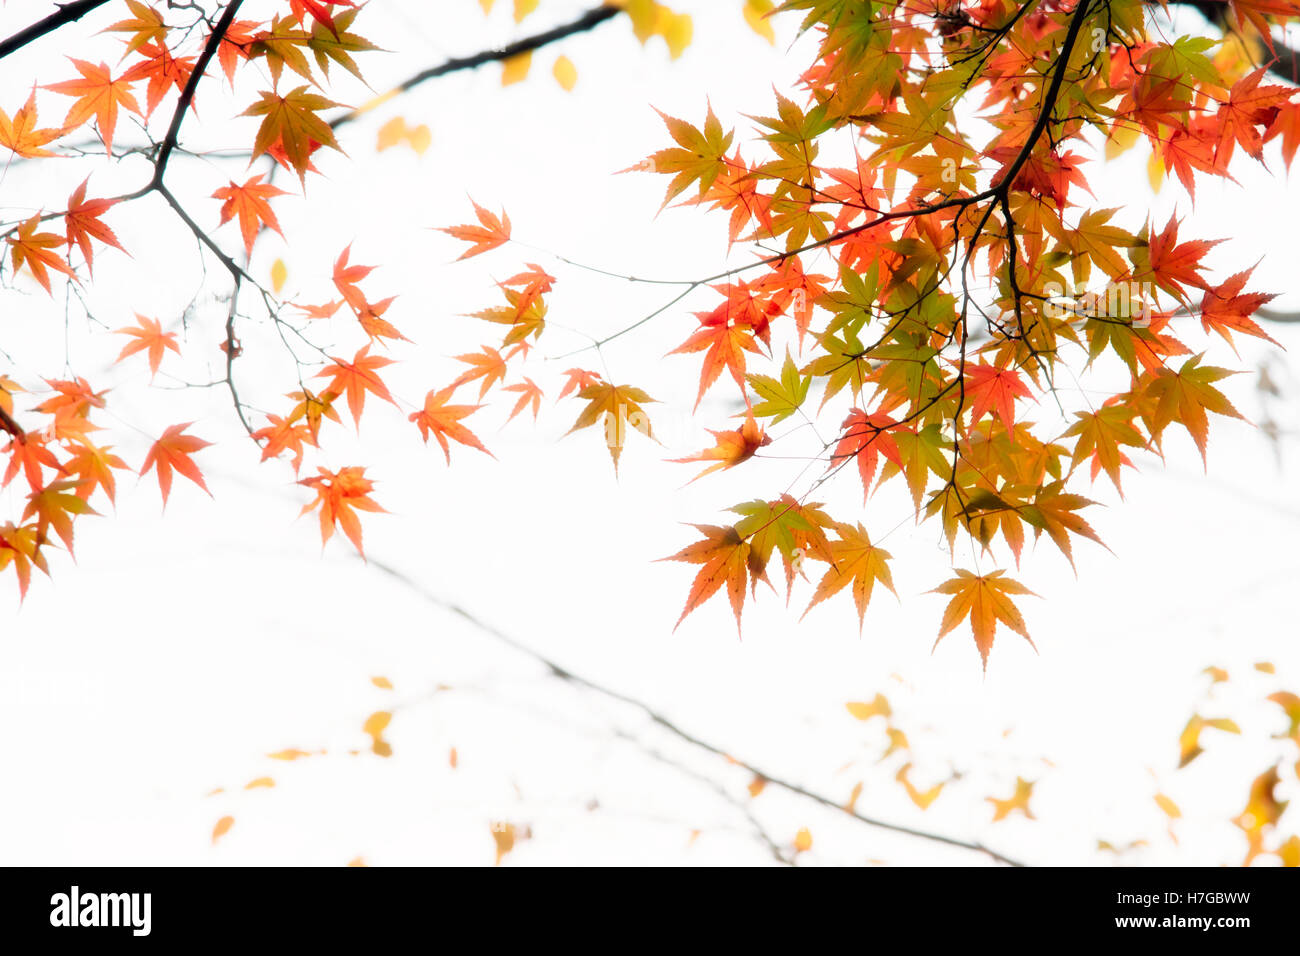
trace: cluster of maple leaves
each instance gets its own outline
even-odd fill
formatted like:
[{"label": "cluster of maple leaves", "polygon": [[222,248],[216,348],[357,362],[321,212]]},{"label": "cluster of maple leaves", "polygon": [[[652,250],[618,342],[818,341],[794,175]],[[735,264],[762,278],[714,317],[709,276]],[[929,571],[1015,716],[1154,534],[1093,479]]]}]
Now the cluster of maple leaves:
[{"label": "cluster of maple leaves", "polygon": [[[746,156],[711,108],[701,126],[664,115],[672,143],[640,166],[671,177],[665,198],[726,213],[728,246],[752,248],[754,261],[705,282],[718,297],[674,352],[701,357],[696,404],[714,387],[729,386],[746,404],[739,427],[714,430],[716,445],[681,461],[705,463],[704,475],[743,464],[772,442],[771,425],[831,408],[840,426],[822,451],[828,477],[856,469],[865,498],[895,480],[907,488],[917,518],[938,521],[954,551],[960,534],[984,557],[1004,546],[1018,566],[1027,539],[1045,534],[1071,561],[1073,538],[1100,539],[1081,513],[1092,502],[1076,490],[1078,471],[1119,484],[1130,450],[1158,452],[1171,425],[1185,430],[1205,456],[1209,413],[1240,417],[1216,384],[1229,374],[1183,342],[1193,321],[1231,342],[1234,334],[1266,337],[1250,316],[1271,296],[1247,290],[1249,271],[1212,282],[1202,261],[1215,242],[1181,237],[1178,218],[1127,230],[1093,200],[1085,174],[1102,141],[1129,143],[1140,137],[1190,194],[1198,176],[1228,176],[1236,150],[1260,162],[1265,144],[1278,138],[1288,166],[1300,144],[1300,108],[1294,90],[1263,83],[1264,71],[1199,37],[1161,38],[1146,28],[1147,5],[1139,0],[970,0],[933,7],[837,0],[788,0],[819,44],[797,100],[778,94]],[[270,21],[235,20],[233,3],[215,34],[170,26],[161,5],[125,0],[128,16],[108,27],[127,47],[120,68],[72,59],[79,77],[46,85],[73,101],[60,127],[40,127],[34,92],[11,116],[0,107],[0,144],[26,159],[55,155],[49,147],[91,123],[108,154],[123,111],[147,121],[168,97],[177,98],[167,145],[194,102],[199,67],[215,61],[231,84],[243,63],[263,62],[273,84],[243,111],[254,122],[251,159],[267,156],[305,181],[320,147],[340,148],[325,112],[339,105],[319,92],[332,64],[360,77],[353,55],[376,47],[351,29],[361,9],[349,0],[287,0]],[[861,622],[877,583],[892,590],[891,555],[871,540],[872,510],[840,520],[810,498],[812,490],[739,503],[732,523],[696,525],[702,537],[671,557],[698,566],[681,618],[724,589],[737,618],[779,554],[789,595],[809,561],[823,563],[809,607],[850,589]],[[0,526],[0,569],[14,565],[23,592],[53,533],[71,549],[71,524],[127,465],[91,438],[103,396],[82,379],[46,382],[55,396],[20,414],[14,407],[17,384],[0,378],[6,485],[22,474],[29,504],[19,520]],[[386,349],[406,338],[385,315],[394,300],[363,290],[373,267],[353,263],[346,248],[333,265],[334,298],[322,304],[283,303],[307,321],[349,312],[368,341],[350,357],[330,354],[315,377],[289,394],[289,405],[249,428],[264,460],[287,456],[297,473],[342,398],[358,428],[369,397],[398,406],[385,381]],[[465,422],[495,389],[510,394],[511,417],[541,409],[542,387],[516,370],[545,330],[553,274],[532,263],[497,285],[501,301],[474,314],[501,335],[460,360],[467,368],[408,415],[425,442],[434,437],[450,462],[452,442],[491,454]],[[52,272],[80,282],[70,256],[77,250],[89,276],[96,244],[122,248],[104,215],[161,184],[161,164],[152,183],[127,197],[89,198],[85,180],[60,211],[39,212],[3,233],[11,265],[52,293]],[[1031,592],[1003,569],[961,570],[934,590],[949,598],[938,637],[968,621],[985,664],[999,624],[1030,638],[1014,598]],[[650,436],[647,392],[578,366],[567,371],[560,396],[584,403],[571,431],[603,423],[616,469],[627,424]],[[361,512],[382,511],[361,465],[304,477],[326,541],[338,528],[362,550]],[[1042,412],[1059,368],[1120,362],[1130,386],[1080,411],[1062,428]],[[282,231],[273,204],[283,193],[263,172],[215,190],[217,224],[236,223],[247,256],[263,229]],[[155,470],[165,501],[174,472],[204,485],[193,456],[207,444],[177,424],[157,439],[139,471]],[[1142,323],[1132,301],[1118,314],[1053,309],[1057,290],[1094,284],[1141,289]],[[462,258],[489,253],[511,242],[510,218],[474,204],[476,222],[443,230],[469,245]],[[689,25],[661,3],[627,0],[622,6],[641,39],[689,40]],[[155,317],[138,316],[119,360],[147,359],[152,374],[179,345]],[[1262,37],[1294,12],[1286,3],[1234,0],[1233,10]],[[852,166],[822,165],[818,156],[832,143],[852,146]],[[772,4],[745,4],[757,29]],[[232,363],[241,348],[231,333],[222,346]],[[773,334],[797,350],[778,359]],[[477,382],[475,402],[456,397]],[[517,20],[537,5],[518,3]]]}]

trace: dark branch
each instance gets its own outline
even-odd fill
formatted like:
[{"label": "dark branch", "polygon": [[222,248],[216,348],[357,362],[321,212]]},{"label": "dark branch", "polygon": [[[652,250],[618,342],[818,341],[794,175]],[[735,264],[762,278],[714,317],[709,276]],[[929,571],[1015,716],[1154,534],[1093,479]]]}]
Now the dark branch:
[{"label": "dark branch", "polygon": [[0,42],[0,59],[67,24],[78,20],[87,13],[105,4],[109,0],[76,0],[59,6],[56,12]]},{"label": "dark branch", "polygon": [[[620,7],[602,6],[587,11],[571,22],[519,40],[498,49],[485,51],[469,56],[450,59],[438,65],[415,74],[379,98],[376,103],[384,101],[429,80],[457,72],[476,68],[490,63],[503,61],[533,51],[570,36],[588,31],[622,13]],[[335,119],[330,125],[335,129],[358,118],[370,107],[363,107]]]}]

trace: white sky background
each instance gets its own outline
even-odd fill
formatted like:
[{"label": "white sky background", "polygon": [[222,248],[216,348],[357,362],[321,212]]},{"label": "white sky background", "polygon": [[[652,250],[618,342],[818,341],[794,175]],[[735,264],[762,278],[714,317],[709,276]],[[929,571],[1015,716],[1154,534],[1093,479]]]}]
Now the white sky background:
[{"label": "white sky background", "polygon": [[[721,597],[673,629],[695,568],[654,561],[692,540],[682,521],[718,523],[733,503],[779,494],[801,469],[797,460],[759,460],[682,488],[698,468],[664,462],[712,444],[703,427],[724,428],[738,407],[725,381],[707,395],[692,421],[699,356],[666,357],[718,298],[706,291],[595,355],[546,362],[596,336],[627,326],[675,293],[563,266],[543,249],[619,273],[688,280],[746,260],[725,258],[726,217],[659,207],[664,178],[613,174],[669,142],[650,105],[699,123],[707,99],[740,140],[810,59],[785,19],[775,49],[746,29],[737,2],[680,2],[695,18],[695,44],[672,64],[658,39],[643,49],[621,21],[535,54],[530,81],[502,90],[498,65],[440,79],[397,99],[340,134],[350,158],[319,151],[305,200],[284,196],[275,207],[292,245],[264,232],[249,268],[262,278],[280,256],[303,302],[325,301],[333,258],[352,241],[352,262],[381,266],[363,286],[372,296],[401,295],[388,316],[419,347],[393,350],[392,391],[412,403],[459,372],[453,358],[499,336],[464,313],[495,304],[493,284],[534,260],[558,276],[546,332],[524,371],[548,391],[540,422],[503,423],[511,403],[501,394],[468,422],[500,460],[455,445],[451,469],[394,408],[370,401],[361,438],[329,425],[324,455],[303,467],[366,464],[391,515],[365,517],[366,552],[581,675],[639,699],[742,759],[840,800],[862,779],[860,812],[972,840],[1035,863],[1104,864],[1095,840],[1155,839],[1132,863],[1235,863],[1245,843],[1228,821],[1276,750],[1277,708],[1252,703],[1300,675],[1295,612],[1298,334],[1270,327],[1291,354],[1243,340],[1240,359],[1190,326],[1183,338],[1211,364],[1248,369],[1225,389],[1246,417],[1264,420],[1253,371],[1267,354],[1286,397],[1268,407],[1286,430],[1278,446],[1247,424],[1212,418],[1208,477],[1189,438],[1170,430],[1167,463],[1136,455],[1122,503],[1102,476],[1090,521],[1115,554],[1079,540],[1077,578],[1050,542],[1030,551],[1016,577],[1043,596],[1021,604],[1039,651],[1001,629],[985,675],[965,627],[930,652],[945,598],[925,593],[952,573],[938,527],[914,528],[895,489],[863,502],[856,474],[822,487],[831,514],[863,523],[892,552],[899,597],[876,593],[861,638],[847,594],[799,619],[812,587],[746,606],[743,642]],[[0,579],[0,861],[16,864],[340,864],[359,855],[371,864],[492,863],[491,821],[532,826],[510,863],[771,863],[744,815],[710,785],[654,759],[618,731],[742,796],[750,777],[653,730],[639,714],[546,677],[538,665],[357,560],[340,534],[321,554],[316,518],[294,519],[308,496],[285,462],[260,465],[224,390],[175,387],[220,377],[226,275],[153,197],[106,216],[134,258],[103,250],[85,297],[96,319],[117,329],[137,310],[175,329],[208,269],[206,291],[152,391],[143,360],[108,370],[124,340],[91,327],[74,299],[67,313],[27,279],[0,292],[0,337],[25,385],[72,371],[108,383],[116,450],[138,466],[153,435],[179,421],[218,445],[198,456],[216,500],[179,478],[163,517],[154,476],[121,482],[116,516],[80,521],[76,563],[61,555],[20,606],[12,573]],[[1101,206],[1124,206],[1125,226],[1188,215],[1182,237],[1233,239],[1209,256],[1217,278],[1262,261],[1249,288],[1287,293],[1276,305],[1297,305],[1294,186],[1242,162],[1239,185],[1199,180],[1195,211],[1174,185],[1151,198],[1142,148],[1086,173]],[[375,0],[357,29],[393,52],[358,61],[377,91],[424,67],[568,20],[585,5],[552,0],[518,29],[504,0],[486,22],[472,0],[406,5]],[[870,829],[769,788],[750,807],[779,844],[807,825],[816,843],[801,863],[981,863],[983,858]],[[661,448],[632,435],[616,482],[599,428],[563,438],[579,407],[553,404],[564,369],[579,364],[648,390]],[[148,164],[69,160],[10,167],[0,181],[0,209],[55,208],[90,171],[92,197],[138,187]],[[55,53],[109,59],[114,39],[86,39],[120,14],[113,7],[3,62],[0,104],[12,114],[33,82],[65,78]],[[283,414],[293,366],[250,295],[235,376],[247,403]],[[911,805],[880,756],[883,729],[850,718],[843,703],[887,693],[912,744],[918,786],[963,773],[925,814]],[[264,85],[245,77],[233,98],[215,77],[204,83],[182,139],[193,150],[247,146],[254,120],[229,121]],[[206,228],[217,226],[216,188],[246,175],[242,163],[175,158],[167,181]],[[469,220],[468,197],[510,214],[518,244],[465,263],[451,262],[464,246],[428,229]],[[1242,722],[1242,739],[1206,733],[1207,754],[1175,775],[1177,734],[1193,709]],[[374,152],[375,129],[394,114],[433,129],[431,150]],[[349,757],[367,713],[396,706],[392,758]],[[986,796],[1009,797],[1017,775],[1036,780],[1035,821],[992,822]],[[344,319],[312,327],[319,342],[348,357],[363,342]],[[1165,837],[1152,770],[1184,811],[1176,846]],[[0,34],[40,18],[46,4],[10,1],[0,12]],[[578,90],[565,94],[549,75],[560,52],[579,67]],[[1227,666],[1237,679],[1202,706],[1207,664]],[[284,765],[263,755],[282,748],[329,749],[329,756]],[[358,105],[372,94],[340,72],[333,99]],[[58,121],[69,100],[40,92],[42,126]],[[228,812],[237,824],[214,848],[211,825]],[[16,485],[0,494],[6,514],[22,510]],[[241,245],[233,224],[215,233],[232,253]],[[244,793],[243,783],[267,774],[278,786]],[[766,451],[802,455],[799,435]],[[1249,672],[1260,659],[1277,663],[1276,679]],[[830,434],[844,413],[828,409],[818,428]],[[393,693],[369,685],[372,674],[392,679]]]}]

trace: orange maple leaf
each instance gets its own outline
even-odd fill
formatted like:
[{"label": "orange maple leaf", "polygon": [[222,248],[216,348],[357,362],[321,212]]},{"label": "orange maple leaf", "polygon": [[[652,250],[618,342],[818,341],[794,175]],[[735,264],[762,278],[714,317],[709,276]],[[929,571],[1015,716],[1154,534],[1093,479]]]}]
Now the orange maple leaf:
[{"label": "orange maple leaf", "polygon": [[263,174],[257,174],[241,185],[231,181],[229,185],[216,190],[211,196],[224,200],[220,213],[220,223],[225,224],[237,215],[247,255],[251,256],[251,250],[258,233],[263,225],[284,236],[269,200],[273,196],[286,195],[285,191],[267,183],[262,183]]},{"label": "orange maple leaf", "polygon": [[525,376],[524,382],[504,387],[503,391],[519,392],[520,396],[507,419],[507,423],[521,412],[531,401],[533,417],[536,422],[543,393],[541,389],[532,379]]},{"label": "orange maple leaf", "polygon": [[476,448],[491,456],[492,454],[468,428],[459,422],[482,406],[476,405],[446,405],[455,388],[454,384],[439,391],[428,391],[422,410],[411,414],[408,419],[418,426],[426,444],[431,433],[444,451],[448,465],[450,461],[448,438],[470,447]]},{"label": "orange maple leaf", "polygon": [[44,149],[45,145],[59,138],[64,133],[63,129],[36,129],[37,113],[34,87],[25,105],[15,112],[12,119],[0,109],[0,144],[8,148],[18,156],[30,158],[56,156],[54,152]]},{"label": "orange maple leaf", "polygon": [[376,370],[394,363],[392,359],[368,355],[370,346],[366,345],[358,351],[351,362],[331,356],[333,365],[317,373],[317,377],[333,376],[327,390],[346,395],[349,408],[359,429],[359,417],[363,410],[367,391],[381,399],[397,405]]},{"label": "orange maple leaf", "polygon": [[770,444],[771,439],[751,416],[739,429],[728,431],[708,430],[715,436],[716,444],[713,448],[706,449],[691,457],[671,460],[675,463],[683,463],[713,461],[714,463],[696,475],[692,482],[712,472],[731,468],[751,458],[759,448]]},{"label": "orange maple leaf", "polygon": [[832,468],[844,462],[850,457],[856,457],[863,488],[865,501],[881,455],[901,468],[902,464],[897,443],[888,430],[898,424],[884,413],[869,413],[856,408],[851,410],[841,426],[843,433],[832,455],[828,467]]},{"label": "orange maple leaf", "polygon": [[66,239],[69,250],[76,244],[80,250],[89,270],[93,273],[93,255],[92,238],[125,252],[112,229],[100,219],[118,200],[102,199],[85,200],[89,177],[71,194],[64,219]]},{"label": "orange maple leaf", "polygon": [[386,513],[384,509],[369,497],[374,487],[373,482],[364,476],[364,467],[351,466],[340,469],[337,473],[318,467],[319,476],[297,482],[316,491],[317,498],[303,508],[301,514],[306,514],[318,508],[323,546],[327,543],[338,525],[364,558],[362,528],[354,509],[375,513]]},{"label": "orange maple leaf", "polygon": [[[357,284],[374,270],[374,266],[353,265],[349,263],[351,243],[340,254],[334,265],[332,277],[334,284],[344,299],[355,311],[360,312],[366,304],[366,299]],[[312,315],[313,318],[322,316]]]},{"label": "orange maple leaf", "polygon": [[37,213],[20,225],[15,235],[8,237],[7,241],[10,245],[13,266],[15,273],[25,262],[33,276],[52,297],[52,292],[48,270],[53,269],[76,280],[75,274],[64,259],[52,249],[64,245],[64,238],[52,232],[35,232],[41,220],[41,215]]},{"label": "orange maple leaf", "polygon": [[1017,398],[1033,398],[1032,394],[1017,371],[1000,368],[984,363],[966,366],[964,387],[966,397],[972,400],[971,423],[976,422],[991,410],[995,410],[999,418],[1014,442],[1015,404]]},{"label": "orange maple leaf", "polygon": [[147,318],[136,312],[136,317],[139,321],[139,327],[126,327],[115,330],[117,334],[131,335],[135,339],[124,346],[115,362],[120,362],[132,354],[146,351],[152,378],[157,372],[165,351],[169,349],[179,355],[181,351],[176,340],[176,333],[163,333],[159,320]]},{"label": "orange maple leaf", "polygon": [[671,560],[702,565],[693,582],[684,608],[674,630],[688,614],[712,596],[725,584],[739,632],[746,580],[752,572],[756,579],[766,580],[765,571],[751,560],[751,544],[739,536],[734,526],[724,526],[692,525],[704,535],[704,540],[687,546],[677,553],[661,560]]},{"label": "orange maple leaf", "polygon": [[195,483],[211,496],[199,469],[191,457],[196,452],[212,444],[195,436],[182,434],[193,422],[169,426],[163,434],[151,447],[140,470],[142,476],[156,466],[158,480],[165,508],[171,488],[173,470]]},{"label": "orange maple leaf", "polygon": [[107,153],[111,154],[112,142],[120,106],[141,116],[141,110],[130,88],[130,83],[125,75],[113,80],[108,65],[101,62],[98,66],[77,58],[69,58],[83,78],[46,85],[45,89],[78,98],[70,108],[64,126],[69,129],[78,127],[94,116]]},{"label": "orange maple leaf", "polygon": [[944,613],[938,637],[935,643],[936,648],[940,640],[969,616],[976,644],[986,669],[988,656],[999,620],[1033,644],[1021,614],[1007,595],[1025,595],[1034,593],[1015,580],[1003,577],[1004,571],[999,570],[980,575],[958,568],[956,577],[942,584],[931,592],[953,595]]},{"label": "orange maple leaf", "polygon": [[481,226],[463,225],[448,227],[440,227],[437,231],[442,231],[460,240],[472,243],[471,248],[458,257],[458,261],[487,252],[504,244],[510,240],[511,224],[508,215],[503,211],[500,218],[471,200]]}]

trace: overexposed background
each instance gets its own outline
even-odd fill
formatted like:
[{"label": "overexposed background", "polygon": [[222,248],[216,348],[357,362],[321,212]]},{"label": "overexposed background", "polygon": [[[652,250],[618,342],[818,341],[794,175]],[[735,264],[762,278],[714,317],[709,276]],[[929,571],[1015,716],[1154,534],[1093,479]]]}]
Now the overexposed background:
[{"label": "overexposed background", "polygon": [[[392,390],[408,404],[456,376],[458,356],[498,336],[467,313],[495,304],[493,284],[534,261],[558,276],[546,332],[524,370],[548,391],[540,421],[504,421],[512,401],[500,392],[468,423],[500,460],[454,445],[450,469],[397,410],[371,399],[362,435],[331,425],[324,455],[304,467],[366,464],[389,515],[365,518],[367,554],[577,674],[640,700],[740,759],[841,801],[863,780],[860,812],[987,844],[1033,864],[1111,863],[1095,842],[1153,841],[1127,863],[1235,863],[1245,842],[1227,820],[1244,806],[1248,783],[1276,754],[1277,708],[1259,701],[1300,674],[1295,608],[1300,342],[1295,326],[1269,329],[1290,351],[1239,340],[1240,358],[1188,320],[1183,339],[1212,363],[1245,370],[1224,387],[1247,419],[1277,422],[1277,434],[1215,417],[1206,473],[1190,438],[1170,430],[1166,461],[1135,454],[1122,501],[1102,476],[1090,520],[1113,553],[1080,539],[1075,572],[1049,542],[1029,552],[1017,577],[1042,596],[1021,602],[1038,650],[1002,630],[985,674],[964,627],[930,652],[945,597],[925,593],[972,557],[950,557],[936,527],[915,528],[895,489],[863,502],[856,474],[820,489],[832,515],[857,518],[892,552],[899,599],[878,591],[860,637],[847,594],[800,617],[812,588],[746,606],[743,641],[721,597],[674,627],[695,568],[657,560],[692,540],[684,521],[719,523],[729,505],[782,492],[803,464],[775,456],[683,487],[697,468],[665,462],[705,447],[738,407],[726,382],[709,393],[693,419],[699,357],[666,356],[718,300],[706,290],[596,354],[549,359],[632,323],[676,292],[565,266],[552,253],[625,275],[689,280],[746,260],[726,255],[726,217],[659,207],[665,180],[644,174],[613,175],[669,142],[652,106],[699,123],[707,102],[741,141],[812,56],[784,18],[774,47],[744,27],[738,2],[676,2],[695,17],[694,44],[676,61],[619,20],[535,54],[529,81],[502,89],[499,65],[441,78],[394,100],[340,131],[347,157],[321,150],[304,198],[282,197],[275,206],[290,244],[269,231],[259,238],[249,270],[264,278],[277,258],[289,267],[285,294],[324,302],[333,258],[350,242],[353,262],[379,266],[363,287],[374,296],[401,295],[387,316],[419,347],[393,350]],[[179,421],[217,445],[199,455],[214,499],[181,478],[163,516],[154,476],[121,482],[116,513],[79,522],[76,563],[61,555],[20,605],[14,575],[0,576],[0,862],[22,864],[492,863],[494,821],[531,829],[509,863],[772,863],[758,825],[781,847],[807,826],[815,841],[800,863],[984,864],[985,857],[871,829],[770,787],[751,802],[748,774],[683,745],[636,711],[547,676],[542,666],[354,556],[340,534],[325,550],[286,462],[260,465],[223,388],[184,388],[221,377],[226,275],[153,197],[106,216],[133,257],[104,249],[82,306],[24,280],[0,291],[0,369],[29,386],[71,372],[113,386],[107,419],[117,451],[138,466],[153,435]],[[1174,184],[1151,194],[1143,146],[1087,174],[1101,206],[1124,206],[1123,225],[1187,216],[1182,237],[1232,238],[1208,257],[1218,278],[1259,263],[1250,288],[1284,293],[1277,306],[1300,306],[1291,222],[1300,202],[1273,143],[1268,170],[1242,164],[1238,185],[1200,180],[1194,207]],[[549,0],[520,27],[503,1],[486,20],[473,0],[417,5],[373,0],[357,29],[387,50],[358,60],[376,92],[425,67],[570,20],[585,4]],[[632,436],[616,480],[599,428],[564,437],[579,407],[554,404],[563,370],[576,364],[648,390],[661,447]],[[141,159],[13,164],[0,180],[4,217],[58,204],[92,170],[91,196],[136,189],[150,169]],[[63,54],[115,60],[115,40],[95,33],[122,14],[115,5],[0,63],[0,105],[12,114],[31,86],[70,74]],[[283,413],[295,376],[283,347],[248,295],[236,379],[251,406]],[[182,141],[195,152],[246,147],[255,121],[235,118],[266,79],[243,76],[233,95],[216,76],[204,83]],[[880,721],[856,722],[843,705],[885,692],[911,742],[918,786],[961,774],[923,814],[894,782]],[[131,324],[136,311],[181,332],[187,358],[168,357],[151,391],[142,360],[109,369],[123,340],[102,330]],[[246,176],[244,162],[176,156],[167,181],[207,229],[218,224],[213,189]],[[464,246],[429,228],[469,221],[469,198],[510,214],[518,243],[470,262],[454,263]],[[1175,775],[1178,732],[1194,710],[1240,721],[1242,738],[1205,733],[1208,753]],[[376,129],[397,114],[432,129],[431,149],[375,151]],[[1032,805],[1037,819],[992,823],[986,796],[1009,797],[1017,776],[1040,781]],[[389,760],[366,753],[365,716],[394,708]],[[348,356],[363,342],[342,317],[311,330],[333,353]],[[46,3],[10,2],[0,12],[3,35],[43,15]],[[1151,796],[1160,789],[1183,807],[1174,843]],[[356,106],[374,93],[339,71],[332,98]],[[576,63],[580,83],[568,94],[549,75],[558,54]],[[59,121],[68,99],[40,91],[42,126]],[[289,746],[328,754],[287,764],[265,756]],[[1211,663],[1235,675],[1204,702]],[[5,515],[22,511],[17,486],[0,493]],[[229,813],[236,826],[214,846],[212,824]],[[231,224],[215,233],[233,253],[241,244]],[[803,454],[797,432],[772,454]],[[1282,397],[1259,390],[1263,363]],[[1275,679],[1251,670],[1258,660],[1277,664]],[[118,142],[143,141],[123,119]],[[266,775],[274,789],[240,789]],[[250,2],[249,17],[280,5]]]}]

